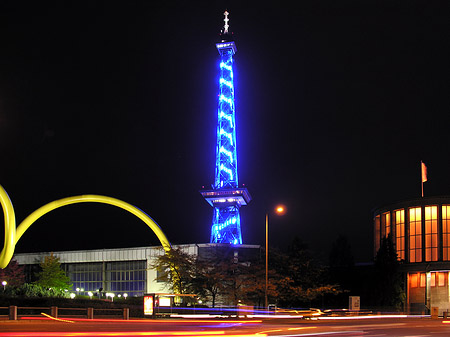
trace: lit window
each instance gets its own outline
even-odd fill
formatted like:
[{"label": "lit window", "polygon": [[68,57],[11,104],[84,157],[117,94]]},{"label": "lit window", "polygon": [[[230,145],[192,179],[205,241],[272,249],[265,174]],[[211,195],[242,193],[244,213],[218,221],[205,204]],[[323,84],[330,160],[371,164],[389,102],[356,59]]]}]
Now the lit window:
[{"label": "lit window", "polygon": [[409,229],[410,233],[409,242],[410,245],[409,250],[409,259],[411,263],[418,262],[422,262],[422,225],[421,227],[422,219],[421,210],[420,206],[415,208],[409,208]]},{"label": "lit window", "polygon": [[438,286],[441,287],[445,286],[446,282],[445,283],[446,279],[446,274],[448,274],[444,272],[441,272],[437,273],[438,282]]},{"label": "lit window", "polygon": [[390,212],[387,212],[382,214],[382,219],[381,217],[382,224],[381,222],[382,237],[388,237],[388,236],[390,233]]},{"label": "lit window", "polygon": [[443,250],[443,260],[446,261],[450,260],[450,205],[443,205],[442,208],[442,228]]},{"label": "lit window", "polygon": [[438,261],[438,231],[437,210],[437,206],[426,206],[425,209],[425,261]]},{"label": "lit window", "polygon": [[435,287],[436,285],[436,274],[437,273],[433,272],[432,271],[430,281],[430,285],[431,287]]},{"label": "lit window", "polygon": [[399,260],[404,260],[405,258],[405,212],[402,208],[402,210],[396,210],[394,213],[394,219],[396,230],[396,236],[395,240],[396,248],[397,255]]},{"label": "lit window", "polygon": [[380,247],[380,215],[377,215],[374,220],[374,255],[375,257]]},{"label": "lit window", "polygon": [[419,274],[415,273],[416,274],[410,274],[410,286],[411,288],[415,288],[418,287],[418,278]]},{"label": "lit window", "polygon": [[424,288],[425,286],[426,288],[426,274],[424,273],[420,273],[420,287]]}]

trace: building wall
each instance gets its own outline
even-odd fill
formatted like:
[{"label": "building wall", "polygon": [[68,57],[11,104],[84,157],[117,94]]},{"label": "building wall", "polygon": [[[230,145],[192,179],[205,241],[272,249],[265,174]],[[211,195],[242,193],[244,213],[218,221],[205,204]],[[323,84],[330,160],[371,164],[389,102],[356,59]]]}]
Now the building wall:
[{"label": "building wall", "polygon": [[[84,290],[77,292],[86,293],[90,291],[96,293],[102,287],[104,292],[111,292],[116,295],[141,296],[145,293],[159,293],[170,292],[165,283],[156,281],[157,271],[151,267],[159,256],[165,253],[161,246],[155,247],[148,247],[78,251],[69,251],[53,252],[54,256],[59,258],[63,268],[73,283],[73,289],[69,290],[75,292],[77,288]],[[244,245],[234,246],[226,244],[188,244],[174,246],[193,256],[202,256],[207,257],[212,250],[224,254],[232,254],[238,259],[247,258],[251,255],[259,254],[260,246],[254,245]],[[15,254],[14,259],[21,265],[26,266],[26,271],[35,272],[38,265],[50,252]],[[28,281],[32,281],[32,275],[27,275]]]},{"label": "building wall", "polygon": [[377,209],[374,213],[374,257],[380,247],[382,239],[390,234],[403,270],[407,277],[406,287],[407,303],[407,309],[413,312],[429,311],[433,307],[439,307],[440,314],[450,309],[449,293],[450,247],[450,197],[429,197],[400,202]]}]

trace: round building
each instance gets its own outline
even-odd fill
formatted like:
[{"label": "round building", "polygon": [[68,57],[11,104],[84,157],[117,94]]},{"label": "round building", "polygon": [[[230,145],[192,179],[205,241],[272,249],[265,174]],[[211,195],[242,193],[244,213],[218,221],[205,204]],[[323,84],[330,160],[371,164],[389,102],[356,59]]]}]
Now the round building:
[{"label": "round building", "polygon": [[449,282],[450,266],[450,195],[440,197],[427,197],[399,202],[378,208],[374,212],[374,257],[380,248],[381,240],[391,234],[398,258],[402,263],[401,269],[405,274],[406,308],[408,312],[428,312],[433,307],[438,307],[440,315],[450,310],[450,286]]}]

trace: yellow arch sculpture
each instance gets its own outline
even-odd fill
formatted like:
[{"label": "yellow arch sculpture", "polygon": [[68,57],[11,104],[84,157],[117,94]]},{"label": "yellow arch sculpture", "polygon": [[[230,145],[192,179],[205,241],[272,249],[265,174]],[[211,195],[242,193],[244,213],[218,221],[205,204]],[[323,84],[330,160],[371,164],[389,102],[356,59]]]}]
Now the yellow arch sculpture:
[{"label": "yellow arch sculpture", "polygon": [[12,258],[16,244],[24,233],[34,222],[47,213],[57,208],[72,204],[90,202],[102,203],[112,205],[123,209],[131,213],[140,219],[150,227],[157,236],[165,251],[168,252],[171,248],[170,243],[161,229],[148,215],[136,207],[121,200],[105,196],[97,195],[86,195],[76,196],[60,199],[49,203],[37,209],[22,221],[16,230],[16,223],[14,209],[10,198],[4,189],[0,184],[0,201],[4,214],[5,230],[4,247],[0,254],[0,268],[5,268],[9,263]]}]

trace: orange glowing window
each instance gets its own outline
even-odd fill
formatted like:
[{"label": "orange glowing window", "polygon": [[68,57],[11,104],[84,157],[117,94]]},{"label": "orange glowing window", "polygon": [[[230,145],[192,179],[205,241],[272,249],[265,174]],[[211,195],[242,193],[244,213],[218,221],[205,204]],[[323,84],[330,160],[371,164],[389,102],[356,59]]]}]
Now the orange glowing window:
[{"label": "orange glowing window", "polygon": [[438,274],[437,272],[438,286],[441,287],[442,287],[446,285],[446,274],[448,273],[443,272],[439,272]]},{"label": "orange glowing window", "polygon": [[424,273],[420,273],[420,287],[424,288],[425,286],[426,288],[426,274]]},{"label": "orange glowing window", "polygon": [[395,234],[395,243],[398,260],[404,260],[405,258],[405,212],[402,208],[402,210],[398,210],[394,211],[394,224],[396,229]]},{"label": "orange glowing window", "polygon": [[431,287],[435,287],[436,285],[436,274],[434,271],[432,274],[431,272],[430,285]]},{"label": "orange glowing window", "polygon": [[377,215],[374,220],[374,255],[375,257],[380,247],[380,242],[381,238],[380,234],[380,215]]},{"label": "orange glowing window", "polygon": [[443,205],[442,208],[442,232],[443,260],[445,261],[449,261],[450,259],[450,205]]},{"label": "orange glowing window", "polygon": [[437,210],[437,206],[426,206],[425,209],[425,261],[438,261],[438,227]]},{"label": "orange glowing window", "polygon": [[409,208],[409,223],[408,223],[410,235],[409,240],[409,260],[411,263],[418,262],[422,262],[422,216],[421,207]]},{"label": "orange glowing window", "polygon": [[381,221],[381,228],[382,234],[381,232],[382,237],[388,237],[388,236],[390,233],[390,223],[391,225],[390,216],[390,212],[386,212],[382,214]]},{"label": "orange glowing window", "polygon": [[418,286],[418,280],[419,274],[415,273],[416,274],[410,274],[410,287],[413,288],[417,288]]}]

